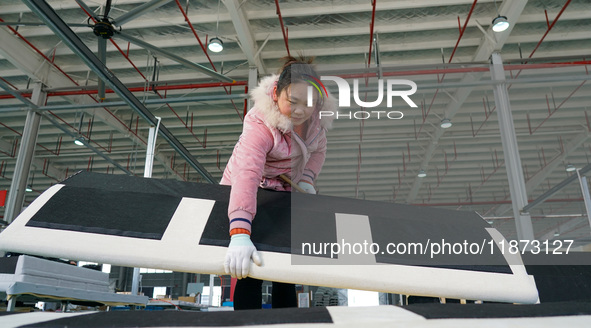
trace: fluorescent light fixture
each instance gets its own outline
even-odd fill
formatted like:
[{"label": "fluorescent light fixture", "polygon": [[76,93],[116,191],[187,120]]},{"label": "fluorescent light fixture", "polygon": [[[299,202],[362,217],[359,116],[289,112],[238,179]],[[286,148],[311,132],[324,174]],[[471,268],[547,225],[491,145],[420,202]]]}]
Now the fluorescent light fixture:
[{"label": "fluorescent light fixture", "polygon": [[425,171],[421,169],[418,174],[417,176],[420,178],[423,178],[427,176],[426,172]]},{"label": "fluorescent light fixture", "polygon": [[33,190],[31,185],[27,185],[25,191],[28,192],[32,192]]},{"label": "fluorescent light fixture", "polygon": [[450,119],[445,118],[445,119],[442,120],[440,124],[440,127],[444,129],[450,128],[452,125],[452,123]]},{"label": "fluorescent light fixture", "polygon": [[554,235],[556,237],[560,236],[560,233],[559,232],[555,232]]},{"label": "fluorescent light fixture", "polygon": [[567,164],[565,168],[566,172],[572,172],[576,171],[576,167],[574,165],[570,164]]},{"label": "fluorescent light fixture", "polygon": [[214,37],[209,41],[208,48],[210,51],[215,52],[217,53],[222,51],[223,49],[223,44],[222,40],[216,37]]},{"label": "fluorescent light fixture", "polygon": [[502,32],[506,30],[507,30],[510,25],[511,24],[507,21],[507,17],[505,16],[498,15],[497,17],[493,19],[492,24],[493,25],[492,30],[495,32]]}]

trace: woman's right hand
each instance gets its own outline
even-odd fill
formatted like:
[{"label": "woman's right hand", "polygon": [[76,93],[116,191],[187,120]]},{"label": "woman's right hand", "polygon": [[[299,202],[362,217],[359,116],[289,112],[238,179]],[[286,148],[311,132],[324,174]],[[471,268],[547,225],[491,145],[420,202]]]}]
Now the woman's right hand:
[{"label": "woman's right hand", "polygon": [[229,274],[233,277],[240,279],[247,277],[249,273],[251,257],[255,265],[262,266],[262,261],[260,255],[251,240],[249,234],[236,234],[231,236],[231,240],[225,258],[224,265],[225,273]]},{"label": "woman's right hand", "polygon": [[300,181],[298,184],[299,187],[303,189],[306,193],[312,194],[316,194],[316,191],[313,185],[310,183],[306,181]]}]

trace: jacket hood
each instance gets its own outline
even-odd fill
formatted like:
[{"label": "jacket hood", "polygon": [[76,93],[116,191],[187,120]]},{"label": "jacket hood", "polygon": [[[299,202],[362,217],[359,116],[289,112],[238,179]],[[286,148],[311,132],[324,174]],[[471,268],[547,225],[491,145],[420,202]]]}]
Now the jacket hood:
[{"label": "jacket hood", "polygon": [[[266,121],[270,126],[278,129],[285,133],[293,128],[290,118],[280,113],[279,109],[273,100],[273,90],[277,83],[279,76],[276,74],[275,74],[262,78],[257,87],[250,92],[250,96],[254,103],[254,107],[264,116]],[[320,111],[329,111],[334,113],[333,115],[320,119],[320,127],[327,129],[331,129],[333,120],[336,116],[337,108],[337,101],[329,92]]]}]

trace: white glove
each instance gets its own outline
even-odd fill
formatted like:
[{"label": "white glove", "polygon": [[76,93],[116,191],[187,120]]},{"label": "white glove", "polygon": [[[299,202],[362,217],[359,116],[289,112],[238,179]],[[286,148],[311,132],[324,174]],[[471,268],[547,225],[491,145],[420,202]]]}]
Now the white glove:
[{"label": "white glove", "polygon": [[224,263],[225,274],[229,274],[233,277],[240,279],[247,277],[249,272],[250,264],[251,257],[256,265],[261,266],[262,264],[261,258],[251,240],[249,234],[236,234],[231,237]]},{"label": "white glove", "polygon": [[302,181],[301,180],[298,184],[299,187],[303,189],[306,193],[312,194],[316,194],[316,191],[313,185],[309,183]]}]

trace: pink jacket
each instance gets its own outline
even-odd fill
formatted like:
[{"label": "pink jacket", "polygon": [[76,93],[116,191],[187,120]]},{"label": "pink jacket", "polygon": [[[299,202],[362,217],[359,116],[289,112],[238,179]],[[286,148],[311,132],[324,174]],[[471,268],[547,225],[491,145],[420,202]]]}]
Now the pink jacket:
[{"label": "pink jacket", "polygon": [[[317,112],[310,119],[306,137],[301,137],[292,131],[292,124],[289,118],[281,114],[272,99],[272,92],[278,78],[277,74],[261,79],[258,87],[251,92],[251,97],[254,102],[254,106],[245,117],[243,125],[243,131],[235,147],[223,174],[221,184],[232,185],[228,211],[228,215],[231,222],[230,229],[239,228],[251,230],[252,221],[256,213],[256,199],[258,187],[282,191],[290,191],[292,187],[278,176],[283,174],[289,177],[296,184],[303,179],[314,182],[322,167],[325,159],[326,145],[326,130],[331,127],[332,117],[323,117],[321,121]],[[320,110],[329,111],[336,111],[336,101],[330,95]],[[237,218],[242,218],[247,220],[239,220],[231,221]]]}]

